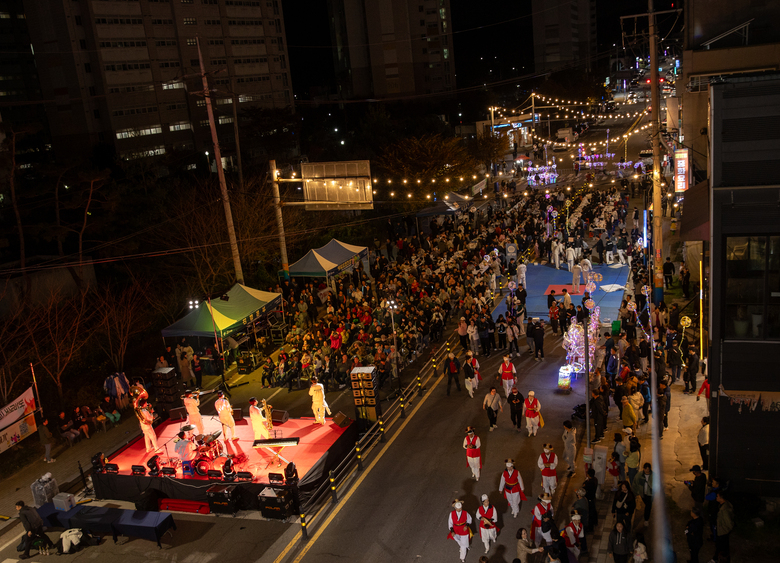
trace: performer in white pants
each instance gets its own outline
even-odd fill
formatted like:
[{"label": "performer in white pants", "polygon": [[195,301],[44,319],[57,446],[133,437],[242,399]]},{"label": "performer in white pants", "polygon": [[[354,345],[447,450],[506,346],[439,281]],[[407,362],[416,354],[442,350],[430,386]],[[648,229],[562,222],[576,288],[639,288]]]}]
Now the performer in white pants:
[{"label": "performer in white pants", "polygon": [[510,358],[509,354],[503,355],[503,363],[499,365],[498,372],[496,379],[500,379],[503,385],[505,392],[505,396],[508,398],[512,391],[512,388],[515,387],[517,381],[516,376],[516,369]]},{"label": "performer in white pants", "polygon": [[506,468],[502,473],[499,489],[499,492],[502,492],[510,507],[514,518],[517,518],[520,508],[520,500],[526,501],[527,499],[524,493],[524,484],[521,476],[518,471],[514,468],[514,459],[505,459]]},{"label": "performer in white pants", "polygon": [[233,417],[231,403],[224,397],[224,392],[220,391],[218,393],[218,398],[215,402],[215,407],[218,413],[223,430],[223,439],[226,443],[228,440],[228,430],[230,430],[231,439],[237,442],[238,438],[235,435],[235,421]]},{"label": "performer in white pants", "polygon": [[518,265],[518,284],[520,284],[527,289],[526,278],[527,266],[522,259]]},{"label": "performer in white pants", "polygon": [[540,498],[540,502],[534,507],[532,515],[533,517],[531,528],[531,541],[536,542],[541,541],[542,537],[541,525],[543,516],[548,512],[553,516],[553,508],[551,505],[552,496],[547,493],[543,493]]},{"label": "performer in white pants", "polygon": [[538,460],[537,464],[541,471],[542,475],[542,483],[545,492],[551,495],[555,492],[557,485],[557,473],[556,468],[558,463],[558,459],[556,455],[553,451],[554,447],[550,444],[544,444],[544,449]]},{"label": "performer in white pants", "polygon": [[534,391],[528,391],[528,397],[524,400],[526,423],[528,432],[528,436],[535,435],[537,434],[540,424],[540,402],[535,397]]},{"label": "performer in white pants", "polygon": [[477,481],[479,480],[481,467],[481,442],[478,436],[476,435],[473,427],[467,427],[466,432],[467,436],[464,440],[463,447],[466,451],[467,457],[467,462],[472,472],[472,477]]},{"label": "performer in white pants", "polygon": [[470,514],[463,510],[463,503],[459,498],[452,502],[453,509],[448,516],[448,531],[449,529],[448,539],[453,539],[458,544],[460,561],[464,562],[468,550],[470,546],[470,540],[473,533],[471,528],[472,520]]},{"label": "performer in white pants", "polygon": [[566,535],[564,537],[566,545],[569,550],[577,561],[581,551],[580,547],[581,543],[584,538],[584,527],[582,523],[580,514],[575,509],[571,514],[571,521],[564,529]]},{"label": "performer in white pants", "polygon": [[183,402],[188,415],[188,424],[192,425],[196,427],[200,435],[204,434],[204,427],[201,415],[199,409],[200,401],[198,392],[187,391]]},{"label": "performer in white pants", "polygon": [[249,413],[254,435],[254,440],[265,440],[270,438],[267,421],[267,418],[262,408],[258,404],[258,400],[253,396],[249,401]]},{"label": "performer in white pants", "polygon": [[144,436],[145,442],[146,452],[159,451],[160,449],[158,445],[155,431],[153,427],[153,421],[154,417],[152,407],[147,403],[146,399],[141,399],[138,402],[138,406],[136,409],[136,414],[139,420],[141,429]]},{"label": "performer in white pants", "polygon": [[488,495],[484,493],[481,497],[482,503],[475,515],[478,523],[480,534],[480,538],[485,547],[485,553],[489,553],[490,543],[496,541],[498,529],[496,525],[497,521],[497,510],[490,504]]},{"label": "performer in white pants", "polygon": [[569,477],[573,476],[576,469],[575,465],[576,455],[576,428],[573,427],[572,422],[568,420],[563,422],[564,430],[562,437],[564,444],[563,460],[567,462],[568,467]]},{"label": "performer in white pants", "polygon": [[312,376],[311,379],[311,386],[309,390],[309,394],[312,399],[312,408],[315,418],[315,422],[325,426],[325,414],[331,415],[331,412],[325,399],[325,393],[323,385],[319,383],[316,377]]}]

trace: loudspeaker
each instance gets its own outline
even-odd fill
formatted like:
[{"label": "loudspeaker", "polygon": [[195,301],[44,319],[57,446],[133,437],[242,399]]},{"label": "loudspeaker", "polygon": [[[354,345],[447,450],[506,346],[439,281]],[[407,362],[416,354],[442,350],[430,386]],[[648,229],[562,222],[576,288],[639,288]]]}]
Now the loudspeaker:
[{"label": "loudspeaker", "polygon": [[146,491],[142,492],[140,498],[135,504],[136,510],[143,511],[150,511],[159,512],[159,499],[166,497],[160,490],[154,489],[147,489]]},{"label": "loudspeaker", "polygon": [[185,407],[179,407],[177,408],[173,408],[169,410],[169,416],[171,421],[182,420],[187,420],[187,412]]},{"label": "loudspeaker", "polygon": [[333,418],[333,423],[337,425],[342,428],[349,426],[352,422],[352,420],[348,418],[345,414],[339,411]]},{"label": "loudspeaker", "polygon": [[264,518],[271,518],[284,520],[293,514],[294,506],[293,496],[290,490],[286,489],[272,489],[274,496],[269,496],[262,494],[266,489],[258,495],[258,502],[261,513]]},{"label": "loudspeaker", "polygon": [[238,491],[235,485],[214,485],[206,491],[211,512],[219,514],[235,514],[238,509]]},{"label": "loudspeaker", "polygon": [[289,419],[289,413],[284,410],[272,410],[272,421],[274,425],[280,425],[286,423]]},{"label": "loudspeaker", "polygon": [[233,417],[235,421],[239,421],[243,420],[243,412],[242,408],[233,407]]}]

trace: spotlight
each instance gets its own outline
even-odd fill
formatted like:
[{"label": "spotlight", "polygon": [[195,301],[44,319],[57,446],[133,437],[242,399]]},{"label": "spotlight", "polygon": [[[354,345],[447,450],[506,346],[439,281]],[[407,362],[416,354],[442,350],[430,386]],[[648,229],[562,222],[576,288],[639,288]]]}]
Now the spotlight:
[{"label": "spotlight", "polygon": [[176,475],[176,469],[173,467],[162,467],[160,471],[161,475],[166,476],[172,477]]},{"label": "spotlight", "polygon": [[251,472],[241,471],[236,473],[236,481],[241,482],[251,482],[254,480],[254,476]]},{"label": "spotlight", "polygon": [[235,481],[236,477],[236,473],[233,467],[232,458],[228,457],[225,462],[222,469],[223,479],[226,482],[231,482]]},{"label": "spotlight", "polygon": [[137,476],[144,476],[146,473],[146,467],[141,465],[132,465],[131,470],[132,468],[132,475]]},{"label": "spotlight", "polygon": [[270,473],[268,474],[269,484],[274,485],[283,485],[284,483],[284,475],[279,473]]},{"label": "spotlight", "polygon": [[118,474],[119,470],[119,468],[117,464],[111,463],[106,463],[104,467],[105,469],[105,473],[110,474]]},{"label": "spotlight", "polygon": [[299,479],[298,473],[296,468],[294,462],[290,462],[285,468],[285,471],[284,471],[286,483],[289,485],[294,485],[298,483]]},{"label": "spotlight", "polygon": [[146,465],[149,469],[149,475],[152,477],[157,477],[159,474],[159,455],[155,455],[147,461]]},{"label": "spotlight", "polygon": [[213,481],[221,481],[222,479],[222,472],[218,470],[208,470],[207,474],[208,480]]}]

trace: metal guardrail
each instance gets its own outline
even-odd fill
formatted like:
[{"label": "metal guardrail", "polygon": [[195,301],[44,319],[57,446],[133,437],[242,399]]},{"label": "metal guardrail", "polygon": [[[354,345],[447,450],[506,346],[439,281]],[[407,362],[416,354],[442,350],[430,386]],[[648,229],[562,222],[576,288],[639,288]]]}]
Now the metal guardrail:
[{"label": "metal guardrail", "polygon": [[[336,505],[339,500],[339,493],[352,484],[348,480],[354,470],[363,471],[364,465],[375,451],[377,445],[385,442],[387,433],[398,424],[399,420],[406,418],[406,409],[414,398],[421,398],[430,381],[436,376],[437,366],[458,342],[454,331],[442,345],[431,351],[430,355],[418,372],[417,377],[398,393],[398,397],[393,401],[379,418],[357,442],[355,446],[345,458],[333,469],[329,472],[328,479],[319,486],[299,512],[302,538],[307,540],[312,521],[316,522],[324,510]],[[307,514],[314,514],[307,522]]]}]

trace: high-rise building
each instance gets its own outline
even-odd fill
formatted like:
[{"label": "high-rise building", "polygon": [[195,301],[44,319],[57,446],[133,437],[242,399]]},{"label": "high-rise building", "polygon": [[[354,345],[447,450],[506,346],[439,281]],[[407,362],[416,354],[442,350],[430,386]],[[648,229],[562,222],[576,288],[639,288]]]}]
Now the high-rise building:
[{"label": "high-rise building", "polygon": [[420,94],[442,93],[455,89],[455,72],[449,0],[329,0],[329,9],[339,98],[384,98]]},{"label": "high-rise building", "polygon": [[294,105],[280,0],[53,0],[45,2],[26,1],[28,25],[46,108],[52,141],[58,158],[83,153],[86,148],[102,143],[113,146],[123,160],[163,154],[172,150],[207,151],[212,144],[205,105],[198,52],[199,39],[220,137],[233,138],[234,102],[239,109],[255,105],[276,109]]},{"label": "high-rise building", "polygon": [[596,0],[532,0],[534,60],[536,72],[554,70],[573,65],[583,71],[590,71],[597,51],[596,42]]},{"label": "high-rise building", "polygon": [[47,159],[48,138],[46,132],[46,120],[39,81],[30,40],[23,0],[0,0],[0,121],[12,131],[19,134],[16,139],[17,163],[22,169],[32,166],[34,159]]}]

